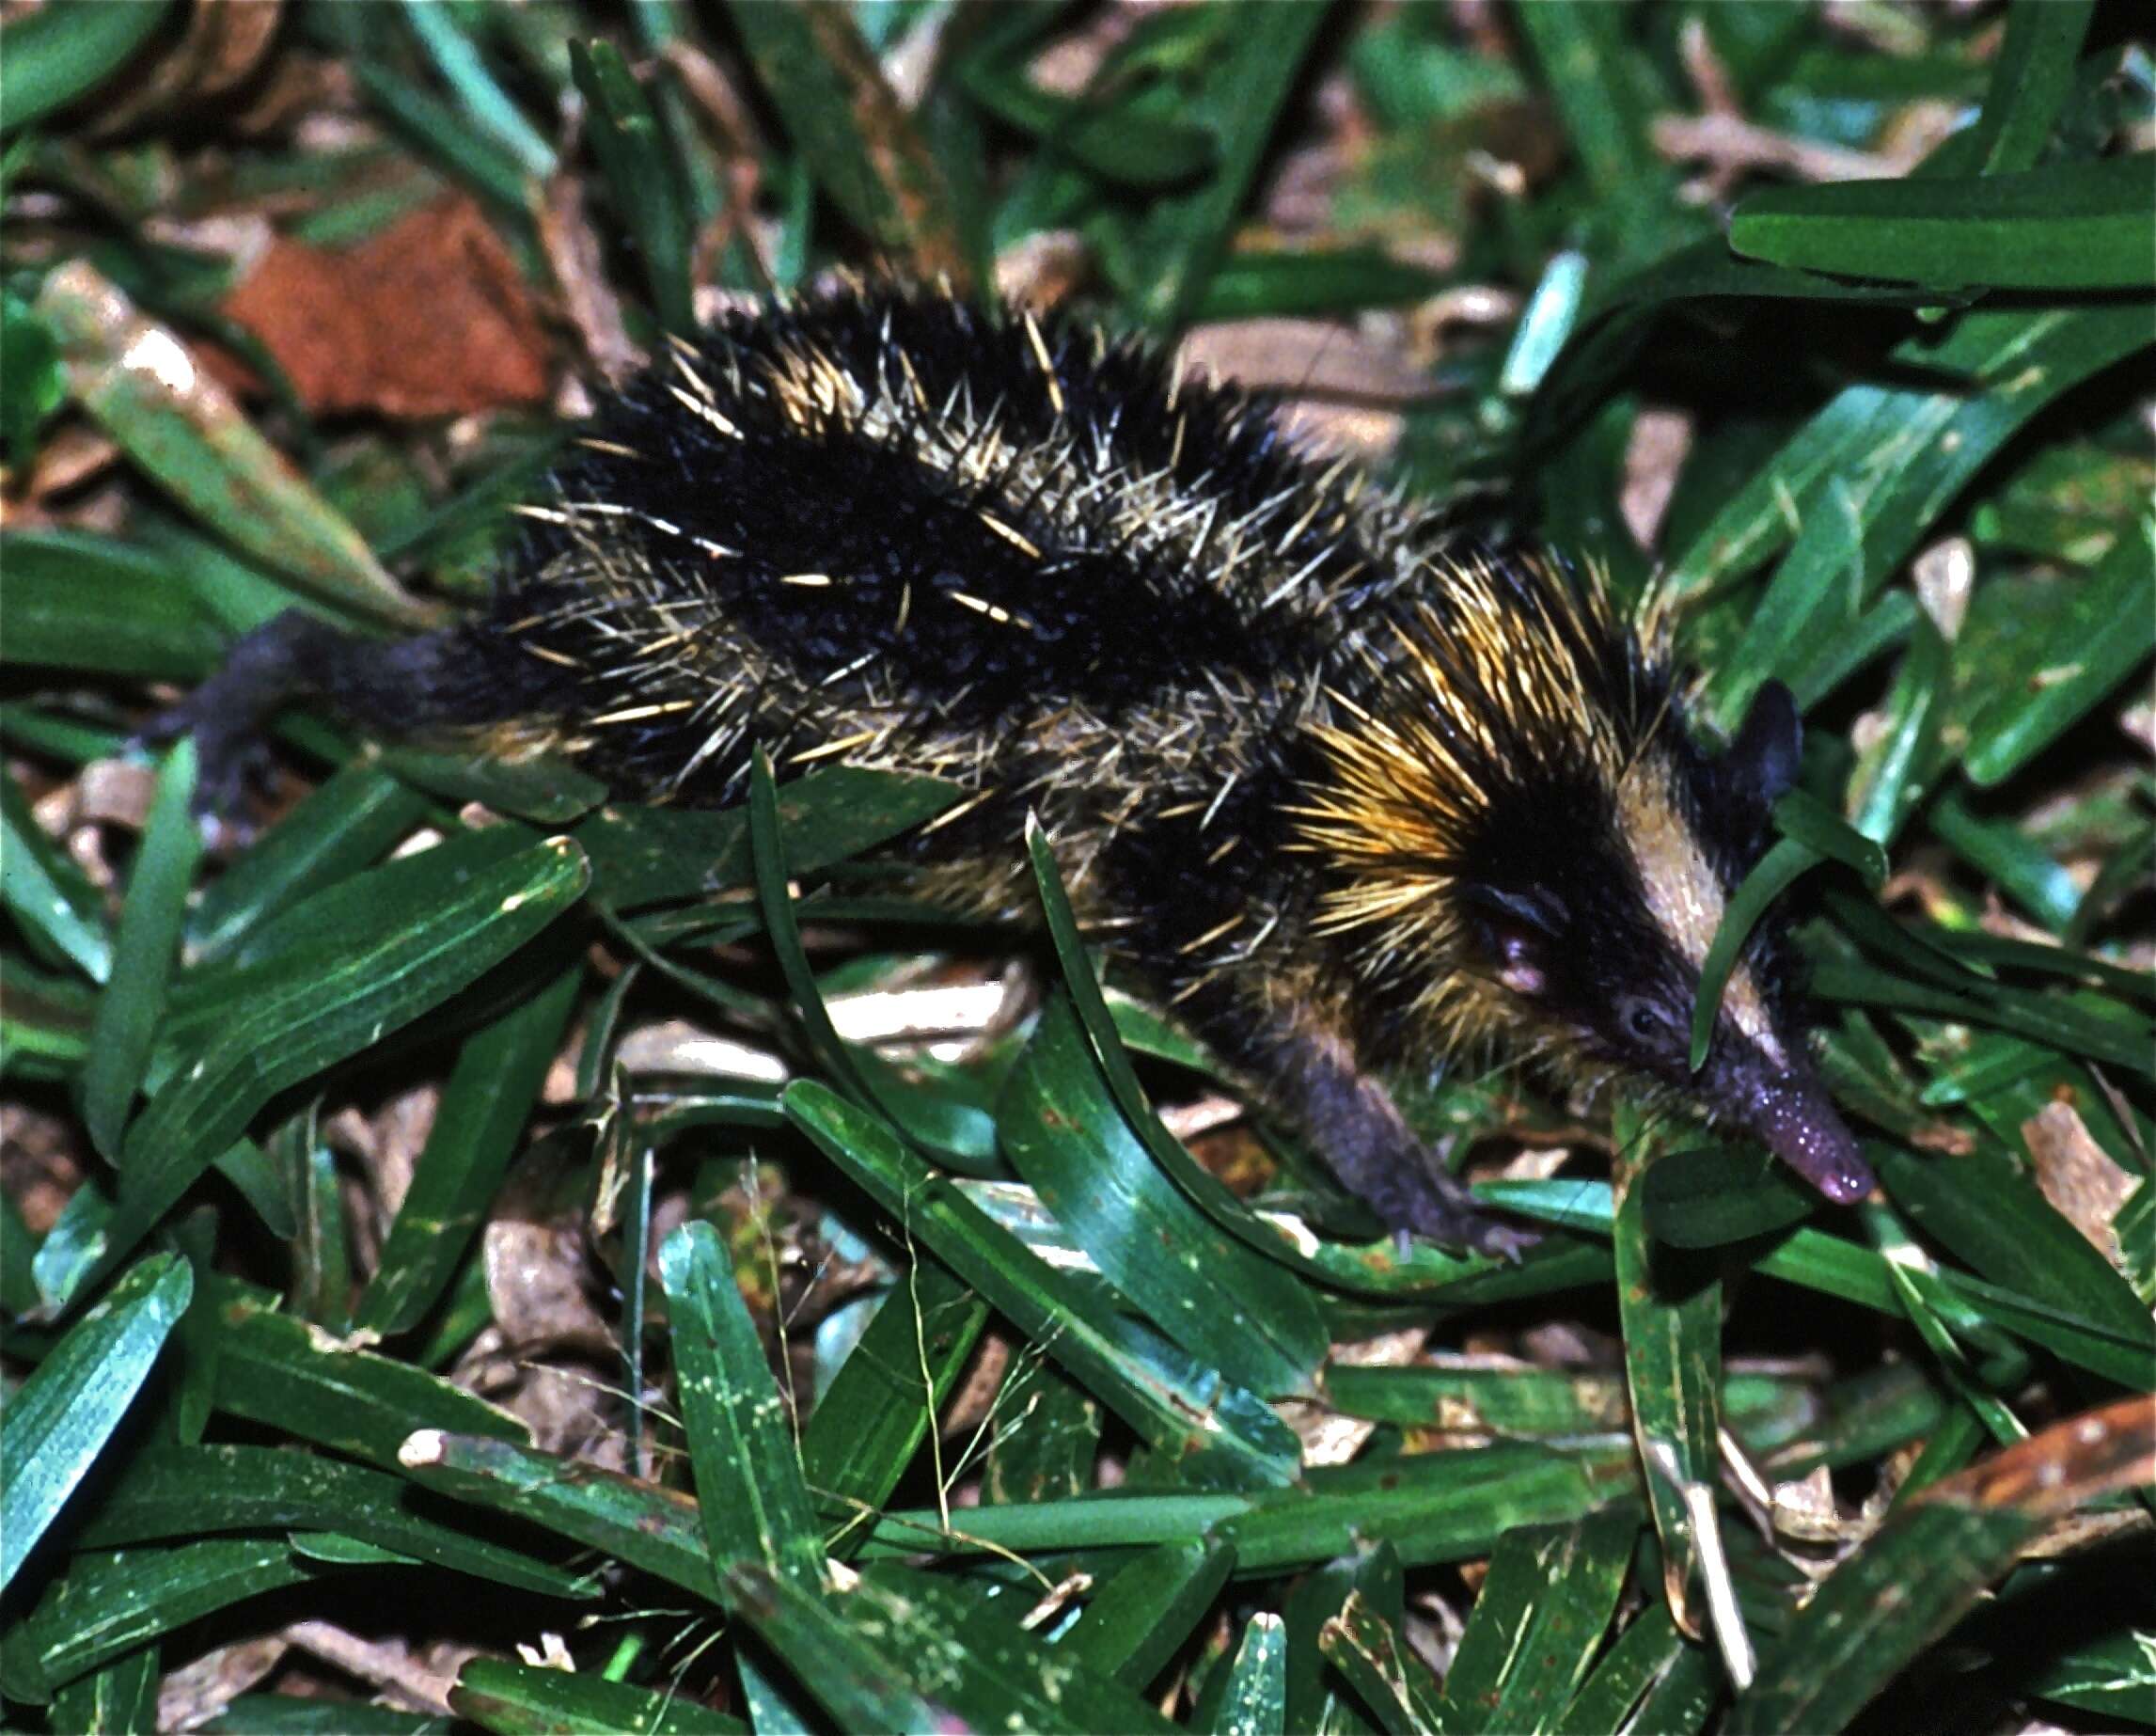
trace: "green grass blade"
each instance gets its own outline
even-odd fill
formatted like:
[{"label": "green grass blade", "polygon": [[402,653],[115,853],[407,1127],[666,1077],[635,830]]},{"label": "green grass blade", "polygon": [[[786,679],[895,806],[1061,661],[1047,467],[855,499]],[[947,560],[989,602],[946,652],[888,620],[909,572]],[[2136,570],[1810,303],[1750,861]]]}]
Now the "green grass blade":
[{"label": "green grass blade", "polygon": [[997,1118],[999,1142],[1014,1166],[1105,1275],[1174,1342],[1238,1384],[1274,1398],[1310,1393],[1312,1374],[1328,1349],[1323,1323],[1298,1279],[1212,1223],[1162,1175],[1116,1106],[1067,996],[1058,995],[1046,1007],[1024,1054],[1006,1084]]},{"label": "green grass blade", "polygon": [[[606,807],[584,819],[573,833],[591,860],[596,894],[617,912],[678,899],[701,898],[755,884],[748,814],[742,808],[707,812]],[[813,873],[877,845],[940,813],[961,796],[960,785],[940,779],[838,766],[812,772],[777,790],[777,815],[788,866],[795,876]]]},{"label": "green grass blade", "polygon": [[1439,1686],[1418,1656],[1400,1639],[1393,1623],[1370,1608],[1358,1592],[1350,1595],[1339,1614],[1325,1622],[1318,1640],[1321,1652],[1346,1679],[1389,1736],[1413,1736],[1443,1728]]},{"label": "green grass blade", "polygon": [[85,1732],[87,1736],[156,1736],[159,1689],[164,1664],[158,1647],[150,1644],[69,1683],[55,1695],[48,1723],[52,1729]]},{"label": "green grass blade", "polygon": [[216,668],[224,640],[215,623],[155,550],[105,536],[55,529],[0,533],[0,567],[7,575],[7,634],[0,645],[0,659],[8,664],[80,669],[169,678],[198,679]]},{"label": "green grass blade", "polygon": [[685,1697],[595,1675],[481,1656],[465,1662],[449,1697],[452,1711],[497,1736],[551,1736],[566,1730],[611,1731],[621,1736],[747,1736],[749,1726]]},{"label": "green grass blade", "polygon": [[[1299,1455],[1294,1438],[1271,1412],[1248,1396],[1211,1382],[1209,1392],[1184,1391],[1125,1352],[1108,1309],[1037,1258],[921,1161],[884,1126],[812,1081],[791,1085],[784,1097],[788,1116],[872,1195],[879,1207],[1049,1353],[1157,1450],[1183,1462],[1187,1477],[1262,1486],[1293,1480]],[[1203,1433],[1192,1430],[1191,1418],[1203,1412],[1212,1419]]]},{"label": "green grass blade", "polygon": [[[1614,1730],[1663,1731],[1696,1730],[1704,1722],[1707,1698],[1720,1689],[1719,1667],[1708,1649],[1684,1639],[1665,1602],[1653,1602],[1644,1608],[1597,1663],[1593,1671],[1555,1723],[1547,1727],[1559,1736],[1604,1736]],[[1700,1721],[1689,1725],[1633,1716],[1652,1696],[1690,1682],[1698,1683]]]},{"label": "green grass blade", "polygon": [[537,995],[506,1012],[464,1041],[446,1085],[408,1189],[354,1315],[355,1326],[386,1336],[409,1330],[423,1318],[448,1288],[511,1160],[576,1002],[586,971],[581,961],[560,974]]},{"label": "green grass blade", "polygon": [[1996,696],[1973,724],[1963,760],[1971,779],[1982,787],[1995,786],[2011,777],[2102,701],[2156,648],[2156,613],[2148,605],[2156,581],[2156,519],[2143,517],[2086,577],[2063,581],[2077,586],[2072,607],[2039,643],[2018,646],[2020,669],[2001,671],[1990,687]]},{"label": "green grass blade", "polygon": [[1209,1691],[1190,1727],[1218,1736],[1283,1736],[1286,1729],[1286,1638],[1281,1617],[1268,1612],[1258,1612],[1247,1622],[1231,1665],[1220,1675],[1218,1694]]},{"label": "green grass blade", "polygon": [[2144,1347],[2156,1358],[2156,1328],[2125,1280],[2011,1163],[1983,1149],[1947,1161],[1882,1148],[1880,1173],[1889,1193],[1912,1223],[1950,1250],[1986,1281]]},{"label": "green grass blade", "polygon": [[1787,266],[1949,289],[1978,285],[2001,289],[2087,291],[2148,289],[2156,260],[2156,153],[2088,163],[2059,164],[2023,173],[1968,180],[1895,180],[1771,189],[1748,198],[1732,218],[1729,245],[1741,254]]},{"label": "green grass blade", "polygon": [[963,292],[977,276],[943,171],[893,94],[846,8],[824,0],[783,7],[737,0],[728,8],[764,86],[785,120],[793,141],[831,199],[890,258],[905,261],[926,281],[944,277]]},{"label": "green grass blade", "polygon": [[193,810],[196,782],[196,750],[191,740],[176,744],[165,760],[118,923],[111,975],[99,1001],[82,1087],[85,1123],[98,1150],[110,1160],[117,1158],[125,1123],[140,1085],[176,959],[187,895],[200,857],[202,841]]},{"label": "green grass blade", "polygon": [[1637,1509],[1621,1503],[1573,1525],[1524,1527],[1507,1532],[1499,1543],[1444,1683],[1441,1727],[1450,1736],[1547,1728],[1571,1699],[1598,1651],[1629,1567],[1639,1519]]},{"label": "green grass blade", "polygon": [[1977,120],[1917,168],[1920,176],[1942,172],[1952,158],[1984,175],[2012,174],[2035,167],[2072,89],[2077,60],[2094,8],[2094,0],[2017,0],[2007,8],[2006,32],[1993,60],[1990,83]]},{"label": "green grass blade", "polygon": [[1053,844],[1035,816],[1028,816],[1027,842],[1044,916],[1073,1005],[1091,1042],[1104,1079],[1129,1128],[1183,1193],[1217,1223],[1263,1255],[1313,1277],[1334,1275],[1292,1246],[1280,1232],[1254,1214],[1218,1179],[1204,1169],[1161,1124],[1148,1100],[1118,1033],[1116,1020],[1095,977],[1056,863]]},{"label": "green grass blade", "polygon": [[1614,1227],[1618,1302],[1632,1422],[1664,1565],[1661,1594],[1688,1626],[1698,1623],[1693,1584],[1708,1553],[1721,1547],[1717,1536],[1700,1536],[1690,1496],[1720,1487],[1722,1287],[1711,1264],[1652,1241],[1645,1227],[1644,1180],[1635,1173],[1620,1197]]},{"label": "green grass blade", "polygon": [[[921,1634],[888,1631],[881,1623],[865,1628],[856,1608],[814,1593],[791,1580],[746,1564],[730,1572],[723,1589],[729,1611],[756,1633],[843,1729],[920,1732],[969,1728],[938,1698],[928,1697],[917,1677]],[[934,1643],[937,1652],[953,1650],[950,1635],[938,1634]]]},{"label": "green grass blade", "polygon": [[455,10],[418,0],[404,0],[403,19],[475,123],[515,158],[526,177],[542,181],[557,170],[556,152],[526,118],[490,71],[483,54],[465,32]]},{"label": "green grass blade", "polygon": [[1648,139],[1646,105],[1630,77],[1632,52],[1625,38],[1629,24],[1628,12],[1592,0],[1550,0],[1520,8],[1517,18],[1554,98],[1572,145],[1598,196],[1606,200],[1629,197],[1668,172]]},{"label": "green grass blade", "polygon": [[988,1318],[987,1304],[936,1264],[920,1260],[903,1272],[805,1424],[800,1441],[803,1476],[829,1520],[837,1521],[841,1533],[832,1553],[850,1555],[867,1537],[866,1519],[884,1505],[930,1433]]},{"label": "green grass blade", "polygon": [[1184,98],[1179,115],[1210,132],[1218,155],[1218,170],[1190,194],[1157,204],[1149,215],[1134,275],[1134,302],[1143,318],[1158,328],[1174,329],[1186,323],[1203,297],[1221,258],[1296,77],[1330,8],[1320,0],[1292,0],[1287,4],[1234,9],[1193,21],[1218,33],[1212,53],[1203,57],[1204,77]]},{"label": "green grass blade", "polygon": [[340,1344],[316,1328],[283,1312],[275,1296],[226,1280],[209,1286],[208,1302],[217,1322],[212,1393],[217,1411],[386,1468],[397,1468],[401,1442],[417,1428],[528,1442],[528,1431],[517,1418],[413,1364]]},{"label": "green grass blade", "polygon": [[2020,1508],[1991,1509],[1942,1499],[1911,1505],[1833,1573],[1762,1662],[1761,1673],[1735,1705],[1724,1727],[1731,1736],[1757,1736],[1844,1728],[1912,1656],[1945,1632],[2038,1529],[2038,1521]]},{"label": "green grass blade", "polygon": [[322,1578],[325,1568],[298,1558],[287,1539],[217,1539],[172,1546],[85,1554],[72,1558],[67,1572],[0,1643],[0,1668],[11,1695],[37,1697],[184,1625],[245,1600]]},{"label": "green grass blade", "polygon": [[138,1457],[78,1535],[81,1547],[110,1548],[225,1531],[333,1530],[419,1560],[514,1588],[564,1599],[597,1596],[596,1583],[480,1537],[464,1534],[412,1509],[404,1479],[318,1454],[248,1445],[221,1444],[162,1448]]},{"label": "green grass blade", "polygon": [[0,1584],[8,1584],[99,1456],[126,1412],[193,1294],[191,1270],[169,1254],[145,1259],[118,1281],[100,1303],[75,1323],[11,1397],[0,1420]]},{"label": "green grass blade", "polygon": [[204,891],[188,916],[188,949],[196,959],[212,959],[227,952],[259,923],[308,895],[376,863],[424,819],[429,808],[424,797],[370,765],[345,765],[302,799]]},{"label": "green grass blade", "polygon": [[56,958],[64,958],[93,982],[105,983],[112,969],[113,942],[99,895],[81,870],[42,830],[13,775],[0,768],[0,902]]},{"label": "green grass blade", "polygon": [[87,95],[124,66],[162,27],[170,8],[167,0],[137,0],[134,4],[114,5],[84,0],[59,0],[54,4],[11,17],[0,33],[0,137],[8,136]]},{"label": "green grass blade", "polygon": [[1752,933],[1770,907],[1794,881],[1822,860],[1816,848],[1792,837],[1784,837],[1752,868],[1728,902],[1710,945],[1701,963],[1691,1033],[1689,1065],[1695,1071],[1704,1065],[1710,1048],[1723,990]]},{"label": "green grass blade", "polygon": [[375,621],[407,628],[427,624],[432,614],[391,578],[356,531],[259,431],[173,333],[138,314],[124,293],[86,261],[76,260],[50,274],[39,292],[37,308],[61,337],[75,397],[129,455],[206,525],[321,600]]},{"label": "green grass blade", "polygon": [[821,1582],[824,1555],[788,1417],[717,1234],[708,1223],[691,1222],[669,1235],[659,1253],[660,1273],[669,1301],[677,1381],[705,1534],[715,1569],[721,1573],[737,1563],[752,1563],[808,1586]]},{"label": "green grass blade", "polygon": [[1211,1539],[1151,1550],[1120,1570],[1097,1590],[1076,1627],[1063,1635],[1058,1645],[1094,1669],[1109,1675],[1133,1690],[1141,1693],[1197,1628],[1234,1572],[1234,1548]]},{"label": "green grass blade", "polygon": [[890,1636],[907,1658],[931,1659],[938,1647],[952,1667],[941,1671],[912,1664],[907,1674],[955,1713],[965,1728],[1068,1732],[1073,1736],[1102,1728],[1156,1736],[1174,1728],[1136,1692],[1096,1668],[1072,1647],[1049,1645],[1019,1625],[1010,1601],[985,1605],[974,1588],[952,1578],[881,1563],[865,1570],[858,1588],[837,1600],[857,1623]]},{"label": "green grass blade", "polygon": [[571,65],[577,87],[589,104],[591,144],[617,208],[635,241],[661,325],[685,337],[696,330],[690,258],[696,238],[685,188],[668,134],[620,50],[602,39],[571,41]]},{"label": "green grass blade", "polygon": [[559,837],[531,846],[462,887],[452,887],[408,924],[378,930],[370,946],[345,957],[327,975],[299,971],[259,985],[251,1005],[211,1039],[189,1068],[160,1090],[132,1128],[125,1155],[120,1202],[108,1229],[100,1266],[108,1267],[134,1245],[269,1099],[430,1010],[515,952],[582,895],[588,876],[580,851]]},{"label": "green grass blade", "polygon": [[447,1496],[506,1513],[608,1555],[712,1602],[719,1594],[696,1502],[683,1492],[501,1441],[426,1429],[414,1432],[400,1448],[400,1465],[418,1482]]}]

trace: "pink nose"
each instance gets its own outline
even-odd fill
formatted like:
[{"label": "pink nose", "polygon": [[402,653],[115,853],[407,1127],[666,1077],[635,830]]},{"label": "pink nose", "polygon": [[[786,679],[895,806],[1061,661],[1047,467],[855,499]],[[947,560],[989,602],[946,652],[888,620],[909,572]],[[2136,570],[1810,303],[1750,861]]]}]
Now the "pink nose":
[{"label": "pink nose", "polygon": [[1764,1086],[1750,1122],[1753,1132],[1831,1201],[1847,1205],[1867,1196],[1876,1181],[1855,1138],[1822,1088],[1817,1082],[1786,1074]]}]

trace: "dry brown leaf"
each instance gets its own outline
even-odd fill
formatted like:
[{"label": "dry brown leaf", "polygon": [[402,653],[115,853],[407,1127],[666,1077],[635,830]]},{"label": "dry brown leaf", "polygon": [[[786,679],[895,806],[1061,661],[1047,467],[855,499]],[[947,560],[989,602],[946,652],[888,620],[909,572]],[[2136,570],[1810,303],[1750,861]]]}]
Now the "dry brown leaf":
[{"label": "dry brown leaf", "polygon": [[2136,1178],[2124,1170],[2092,1136],[2077,1111],[2068,1102],[2053,1101],[2022,1124],[2022,1133],[2034,1165],[2038,1184],[2049,1202],[2109,1260],[2117,1265],[2119,1253],[2112,1226],[2117,1210],[2136,1185]]},{"label": "dry brown leaf", "polygon": [[280,237],[225,302],[225,312],[257,336],[291,378],[303,404],[316,412],[370,411],[404,419],[448,417],[546,399],[548,385],[546,346],[535,303],[509,253],[476,205],[462,195],[449,195],[414,212],[352,249],[333,252]]}]

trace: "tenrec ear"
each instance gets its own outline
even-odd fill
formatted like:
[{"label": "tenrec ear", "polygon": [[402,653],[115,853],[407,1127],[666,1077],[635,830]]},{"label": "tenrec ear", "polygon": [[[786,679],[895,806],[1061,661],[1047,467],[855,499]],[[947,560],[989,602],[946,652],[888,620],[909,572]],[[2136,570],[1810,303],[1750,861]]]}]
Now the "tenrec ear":
[{"label": "tenrec ear", "polygon": [[1529,997],[1539,996],[1547,986],[1546,956],[1548,946],[1563,933],[1565,910],[1550,894],[1539,892],[1521,892],[1478,884],[1466,889],[1466,900],[1480,931],[1480,939],[1501,983],[1515,993]]},{"label": "tenrec ear", "polygon": [[1802,752],[1802,724],[1791,689],[1779,681],[1769,681],[1759,689],[1742,725],[1724,755],[1723,772],[1728,785],[1744,793],[1765,810],[1796,784]]}]

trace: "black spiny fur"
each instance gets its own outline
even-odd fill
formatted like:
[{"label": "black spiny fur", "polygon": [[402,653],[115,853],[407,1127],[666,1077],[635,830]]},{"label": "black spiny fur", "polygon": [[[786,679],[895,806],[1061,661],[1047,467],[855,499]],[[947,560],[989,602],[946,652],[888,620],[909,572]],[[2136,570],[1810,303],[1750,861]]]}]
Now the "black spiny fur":
[{"label": "black spiny fur", "polygon": [[287,693],[313,690],[376,729],[458,734],[494,754],[568,751],[629,796],[709,806],[735,798],[758,742],[783,771],[831,760],[953,777],[971,797],[897,852],[930,894],[1023,921],[1032,913],[1018,834],[1029,809],[1049,826],[1082,917],[1395,1227],[1503,1251],[1518,1243],[1423,1153],[1372,1071],[1487,1047],[1534,1053],[1577,1083],[1626,1072],[1749,1126],[1837,1199],[1868,1186],[1860,1159],[1802,1057],[1772,943],[1761,940],[1730,983],[1709,1066],[1694,1077],[1682,1056],[1700,956],[1728,892],[1756,850],[1766,804],[1793,775],[1797,718],[1777,689],[1727,757],[1710,761],[1688,741],[1662,658],[1587,584],[1550,562],[1465,547],[1437,521],[1289,447],[1256,402],[1177,378],[1156,353],[1076,323],[977,308],[925,292],[848,290],[725,320],[609,401],[546,488],[483,616],[402,646],[372,646],[292,616],[248,643],[186,711],[213,758]]}]

